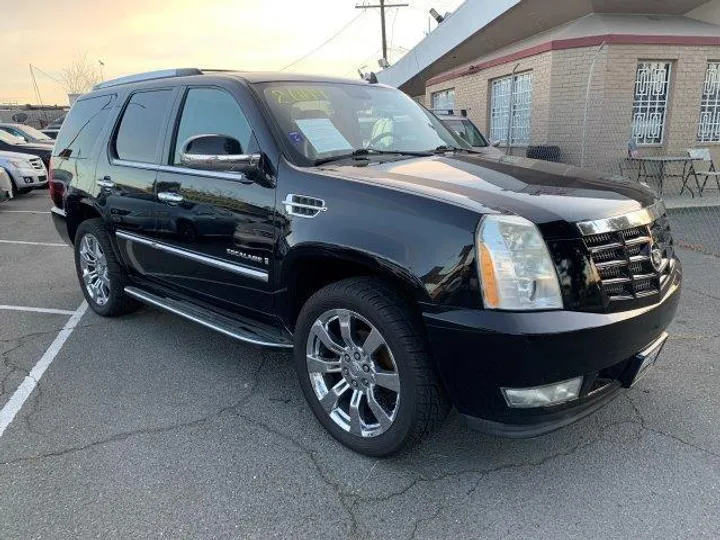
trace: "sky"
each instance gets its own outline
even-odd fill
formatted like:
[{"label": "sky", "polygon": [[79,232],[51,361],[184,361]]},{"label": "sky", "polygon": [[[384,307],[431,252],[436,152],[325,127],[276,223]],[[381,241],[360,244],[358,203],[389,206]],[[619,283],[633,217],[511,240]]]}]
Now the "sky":
[{"label": "sky", "polygon": [[[66,89],[57,82],[63,69],[79,56],[87,55],[88,61],[99,68],[98,59],[104,63],[103,74],[106,79],[155,69],[189,67],[276,71],[287,67],[287,71],[357,77],[357,68],[363,66],[368,70],[378,70],[377,61],[381,56],[380,19],[378,10],[357,10],[355,4],[378,4],[376,0],[54,0],[0,0],[2,46],[0,50],[0,103],[38,103],[30,75],[30,63],[38,69],[34,71],[43,104],[68,104]],[[388,9],[386,17],[390,62],[394,61],[423,38],[428,26],[428,10],[433,7],[442,13],[456,9],[463,0],[387,0],[387,3],[409,3],[408,7]],[[348,24],[347,28],[327,44],[303,60],[296,62]]]}]

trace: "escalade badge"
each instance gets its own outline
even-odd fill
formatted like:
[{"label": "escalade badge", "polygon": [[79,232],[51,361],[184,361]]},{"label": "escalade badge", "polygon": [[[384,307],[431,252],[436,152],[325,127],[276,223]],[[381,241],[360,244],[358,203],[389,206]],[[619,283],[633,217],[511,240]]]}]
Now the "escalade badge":
[{"label": "escalade badge", "polygon": [[658,273],[662,269],[663,254],[662,250],[653,243],[651,246],[650,260],[653,267]]},{"label": "escalade badge", "polygon": [[269,264],[269,258],[248,253],[243,251],[227,248],[226,253],[231,256],[240,258],[257,263],[267,265]]}]

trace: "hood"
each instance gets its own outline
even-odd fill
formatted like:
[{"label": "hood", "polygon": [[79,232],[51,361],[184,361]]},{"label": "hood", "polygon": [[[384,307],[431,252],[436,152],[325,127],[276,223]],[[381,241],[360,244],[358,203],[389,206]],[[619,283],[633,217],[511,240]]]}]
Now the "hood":
[{"label": "hood", "polygon": [[55,143],[30,142],[25,142],[27,143],[18,144],[17,147],[19,151],[26,150],[34,150],[32,151],[41,150],[51,152]]},{"label": "hood", "polygon": [[18,152],[4,151],[0,151],[0,160],[5,159],[21,159],[36,158],[37,156],[33,154]]},{"label": "hood", "polygon": [[360,167],[331,165],[333,172],[348,179],[362,181],[442,200],[484,213],[492,212],[511,213],[522,216],[541,226],[569,222],[598,219],[635,211],[654,203],[656,199],[652,192],[638,184],[618,177],[600,175],[589,170],[567,165],[511,156],[495,158],[473,155],[457,155],[416,158]]}]

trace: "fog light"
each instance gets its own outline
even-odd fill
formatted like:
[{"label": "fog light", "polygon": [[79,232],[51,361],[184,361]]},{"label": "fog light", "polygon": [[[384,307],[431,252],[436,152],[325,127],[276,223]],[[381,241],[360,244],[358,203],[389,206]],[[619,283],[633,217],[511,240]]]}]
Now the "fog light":
[{"label": "fog light", "polygon": [[543,407],[555,405],[567,402],[578,398],[580,390],[582,385],[583,377],[578,377],[567,381],[536,387],[515,389],[513,388],[503,388],[502,391],[508,406],[512,408],[526,408]]},{"label": "fog light", "polygon": [[23,177],[24,182],[25,184],[29,184],[33,183],[33,177]]}]

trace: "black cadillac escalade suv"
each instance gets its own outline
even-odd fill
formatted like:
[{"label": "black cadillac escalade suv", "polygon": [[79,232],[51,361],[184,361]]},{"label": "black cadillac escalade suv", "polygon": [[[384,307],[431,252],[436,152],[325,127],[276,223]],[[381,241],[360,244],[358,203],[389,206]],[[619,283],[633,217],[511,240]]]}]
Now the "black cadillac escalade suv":
[{"label": "black cadillac escalade suv", "polygon": [[90,307],[101,316],[119,316],[146,302],[243,341],[261,346],[292,349],[301,388],[319,422],[335,437],[355,451],[376,456],[394,453],[428,433],[453,406],[477,429],[504,436],[531,437],[568,424],[602,406],[623,387],[629,387],[656,360],[679,302],[681,274],[663,204],[642,186],[563,165],[512,157],[490,159],[477,155],[434,116],[397,90],[368,82],[280,74],[221,72],[182,69],[148,73],[103,83],[75,103],[57,138],[51,165],[52,216],[61,234],[74,248],[78,278]]}]

